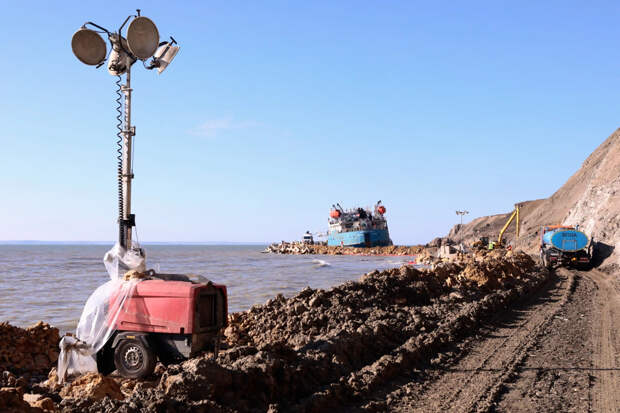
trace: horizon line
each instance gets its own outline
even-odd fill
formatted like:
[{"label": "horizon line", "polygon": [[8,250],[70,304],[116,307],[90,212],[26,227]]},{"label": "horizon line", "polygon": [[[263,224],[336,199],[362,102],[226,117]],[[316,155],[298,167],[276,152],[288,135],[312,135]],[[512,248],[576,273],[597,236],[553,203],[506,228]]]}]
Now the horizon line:
[{"label": "horizon line", "polygon": [[[56,240],[53,241],[49,240],[0,240],[0,245],[114,245],[116,241],[94,241],[72,240],[68,241]],[[272,243],[267,241],[262,242],[242,241],[241,242],[237,241],[146,241],[138,243],[141,245],[268,245]]]}]

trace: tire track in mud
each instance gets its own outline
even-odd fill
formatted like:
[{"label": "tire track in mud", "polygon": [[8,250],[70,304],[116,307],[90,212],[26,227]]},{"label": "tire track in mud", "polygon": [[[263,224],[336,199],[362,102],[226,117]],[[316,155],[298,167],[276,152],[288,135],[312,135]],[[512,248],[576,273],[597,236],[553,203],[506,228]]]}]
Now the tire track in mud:
[{"label": "tire track in mud", "polygon": [[491,318],[493,314],[498,313],[531,295],[537,296],[540,290],[546,290],[550,280],[549,275],[538,278],[536,283],[489,295],[474,305],[452,314],[432,333],[412,337],[401,345],[360,370],[352,372],[348,377],[342,377],[340,381],[314,394],[300,405],[295,406],[294,411],[321,411],[337,408],[347,411],[384,411],[393,407],[385,404],[385,388],[394,382],[398,382],[402,376],[421,366],[427,366],[429,359],[445,348],[459,343],[473,331],[477,330],[482,322]]},{"label": "tire track in mud", "polygon": [[493,326],[487,329],[486,336],[478,337],[468,340],[469,351],[451,367],[441,372],[437,379],[429,383],[420,382],[413,380],[392,392],[386,399],[396,401],[387,405],[388,410],[414,412],[448,411],[463,412],[483,412],[491,410],[507,382],[514,377],[519,364],[523,361],[545,327],[565,304],[574,288],[574,277],[572,273],[560,270],[547,286],[507,313],[498,317]]},{"label": "tire track in mud", "polygon": [[620,412],[620,359],[620,292],[610,280],[609,276],[596,269],[582,274],[596,283],[598,288],[594,301],[594,321],[592,326],[593,352],[592,358],[593,366],[592,374],[594,378],[590,395],[591,399],[592,411],[599,412]]}]

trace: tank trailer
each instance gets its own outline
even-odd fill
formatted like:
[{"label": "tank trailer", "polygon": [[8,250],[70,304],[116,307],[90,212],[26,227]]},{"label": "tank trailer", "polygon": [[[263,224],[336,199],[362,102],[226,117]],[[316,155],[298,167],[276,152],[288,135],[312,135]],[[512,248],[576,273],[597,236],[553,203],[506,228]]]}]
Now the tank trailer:
[{"label": "tank trailer", "polygon": [[545,226],[541,227],[540,236],[540,257],[542,265],[550,270],[555,266],[567,266],[579,269],[585,269],[589,268],[592,257],[593,247],[592,240],[576,226],[566,226],[557,225],[553,226]]}]

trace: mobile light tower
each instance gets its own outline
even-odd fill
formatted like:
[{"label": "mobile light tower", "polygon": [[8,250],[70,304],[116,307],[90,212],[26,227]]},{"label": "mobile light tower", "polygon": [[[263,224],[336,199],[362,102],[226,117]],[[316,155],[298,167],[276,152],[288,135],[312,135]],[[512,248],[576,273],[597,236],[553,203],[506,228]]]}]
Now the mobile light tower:
[{"label": "mobile light tower", "polygon": [[[99,67],[106,63],[110,74],[117,76],[117,94],[119,230],[118,243],[104,255],[103,261],[112,280],[97,289],[88,299],[77,327],[75,336],[66,336],[60,341],[61,351],[57,372],[61,382],[67,374],[95,371],[106,375],[116,370],[125,378],[142,378],[152,374],[157,360],[168,363],[193,357],[206,349],[213,343],[213,351],[217,356],[221,331],[227,324],[227,291],[224,285],[215,284],[203,277],[178,274],[158,274],[151,270],[146,271],[144,251],[132,241],[132,230],[135,225],[135,215],[131,213],[132,153],[135,128],[131,123],[131,66],[140,59],[146,69],[157,69],[161,74],[180,50],[173,38],[160,44],[157,26],[137,10],[137,15],[129,15],[115,33],[88,21],[72,36],[72,49],[78,59],[88,65]],[[143,275],[134,279],[125,272],[120,275],[120,270],[134,270]],[[112,47],[108,57],[104,34]],[[125,35],[122,29],[129,23]],[[112,283],[118,280],[134,282]],[[139,281],[141,289],[134,288]]]},{"label": "mobile light tower", "polygon": [[463,222],[463,216],[470,213],[467,210],[459,211],[457,209],[456,214],[460,216],[460,223],[462,226]]},{"label": "mobile light tower", "polygon": [[[131,126],[131,66],[140,59],[147,70],[157,69],[160,75],[175,57],[179,49],[174,38],[170,35],[170,41],[160,42],[158,29],[151,19],[140,15],[140,9],[136,9],[137,14],[128,16],[116,32],[112,32],[101,26],[92,22],[87,22],[73,35],[71,44],[73,52],[78,59],[85,64],[99,68],[107,61],[108,72],[117,78],[117,110],[118,180],[119,235],[118,240],[120,246],[125,249],[132,249],[132,229],[135,225],[135,215],[131,213],[131,186],[134,175],[132,165],[133,138],[135,134],[135,126]],[[104,34],[107,36],[111,49],[108,57]],[[123,28],[130,21],[124,36]],[[122,75],[125,75],[125,83],[122,84]],[[121,102],[124,94],[124,104]]]}]

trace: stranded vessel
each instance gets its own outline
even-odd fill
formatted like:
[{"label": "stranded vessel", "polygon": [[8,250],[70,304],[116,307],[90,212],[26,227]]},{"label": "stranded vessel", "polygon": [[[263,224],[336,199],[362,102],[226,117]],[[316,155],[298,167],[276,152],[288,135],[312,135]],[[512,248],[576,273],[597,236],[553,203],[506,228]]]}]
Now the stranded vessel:
[{"label": "stranded vessel", "polygon": [[356,208],[345,210],[339,204],[333,205],[330,213],[327,245],[332,246],[361,247],[391,246],[392,242],[390,238],[386,219],[385,218],[386,209],[379,200],[372,211],[368,208]]}]

